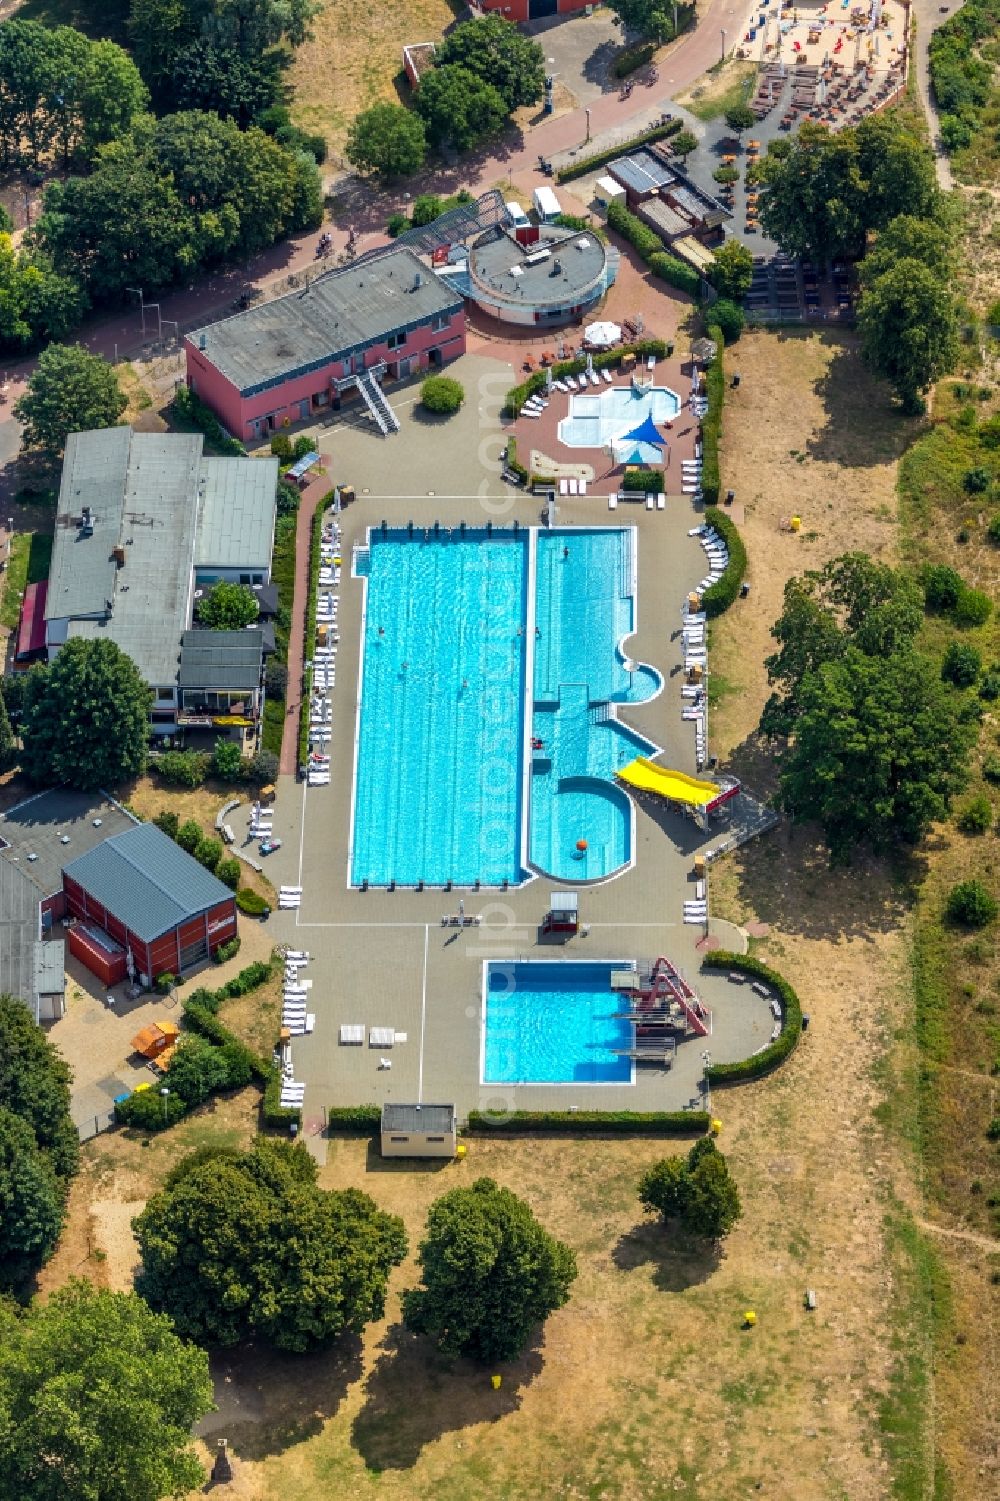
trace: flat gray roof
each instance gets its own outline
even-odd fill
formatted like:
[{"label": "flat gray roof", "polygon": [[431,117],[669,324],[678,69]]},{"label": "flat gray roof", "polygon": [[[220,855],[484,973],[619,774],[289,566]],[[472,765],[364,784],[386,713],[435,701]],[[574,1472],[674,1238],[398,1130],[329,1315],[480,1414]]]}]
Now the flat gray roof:
[{"label": "flat gray roof", "polygon": [[142,941],[151,942],[183,922],[233,897],[230,889],[153,824],[145,822],[112,837],[65,866],[65,874],[80,885]]},{"label": "flat gray roof", "polygon": [[181,657],[178,682],[180,689],[230,690],[252,692],[259,686],[264,643],[263,631],[258,628],[235,631],[193,630],[184,632],[181,642]]},{"label": "flat gray roof", "polygon": [[254,565],[269,569],[273,542],[279,462],[276,456],[262,458],[202,458],[200,471],[198,518],[195,557],[195,567],[239,568]]},{"label": "flat gray roof", "polygon": [[382,1107],[381,1131],[420,1132],[438,1134],[450,1134],[454,1127],[456,1111],[454,1105],[414,1104],[387,1102]]},{"label": "flat gray roof", "polygon": [[639,217],[650,226],[671,238],[690,233],[692,228],[691,220],[660,198],[646,200],[637,210]]},{"label": "flat gray roof", "polygon": [[[114,594],[117,568],[111,550],[120,542],[132,432],[127,426],[91,432],[70,434],[67,439],[60,486],[46,606],[46,619],[107,613]],[[87,535],[77,523],[87,507],[91,513],[92,534]]]},{"label": "flat gray roof", "polygon": [[537,243],[522,247],[510,233],[498,228],[487,232],[469,251],[469,267],[473,283],[509,302],[542,303],[563,302],[575,292],[589,288],[602,273],[606,262],[606,252],[600,239],[592,232],[543,231]]},{"label": "flat gray roof", "polygon": [[189,333],[188,340],[246,397],[370,344],[382,341],[391,331],[411,327],[437,314],[457,312],[463,304],[409,249],[399,248],[373,259],[319,277],[308,287]]},{"label": "flat gray roof", "polygon": [[0,859],[0,992],[9,993],[31,1004],[34,1000],[33,979],[34,946],[39,940],[39,904],[41,893],[18,867]]},{"label": "flat gray roof", "polygon": [[63,869],[67,862],[89,850],[108,837],[134,827],[135,821],[101,792],[93,793],[60,788],[43,792],[0,814],[0,841],[8,847],[0,848],[0,869],[8,864],[22,873],[35,889],[35,902],[61,890]]},{"label": "flat gray roof", "polygon": [[615,159],[605,169],[614,179],[633,191],[644,193],[654,192],[676,181],[676,173],[649,150],[640,150]]}]

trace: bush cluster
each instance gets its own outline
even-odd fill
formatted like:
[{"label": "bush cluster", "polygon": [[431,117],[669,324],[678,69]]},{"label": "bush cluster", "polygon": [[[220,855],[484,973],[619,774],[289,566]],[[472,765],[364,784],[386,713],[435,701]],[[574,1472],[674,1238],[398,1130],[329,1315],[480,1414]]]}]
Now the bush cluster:
[{"label": "bush cluster", "polygon": [[236,956],[241,946],[240,936],[236,934],[229,940],[218,947],[214,953],[215,961],[220,964],[227,962]]},{"label": "bush cluster", "polygon": [[751,955],[739,955],[718,950],[702,956],[703,967],[738,972],[751,976],[769,986],[777,994],[782,1010],[782,1029],[778,1038],[760,1052],[747,1059],[732,1063],[711,1064],[706,1072],[710,1085],[725,1085],[763,1077],[779,1066],[797,1046],[802,1031],[802,1011],[796,992],[782,976]]},{"label": "bush cluster", "polygon": [[224,429],[211,409],[202,402],[199,397],[186,386],[180,386],[176,392],[172,404],[176,415],[202,432],[217,451],[224,456],[246,456],[246,447]]},{"label": "bush cluster", "polygon": [[625,78],[650,62],[656,54],[658,43],[654,40],[649,40],[631,47],[624,48],[615,59],[612,69],[614,76],[618,78]]},{"label": "bush cluster", "polygon": [[647,494],[651,493],[656,494],[664,491],[664,471],[658,468],[652,469],[631,469],[626,467],[621,488],[626,491]]},{"label": "bush cluster", "polygon": [[723,613],[737,598],[745,575],[747,564],[746,550],[739,532],[729,515],[715,506],[706,507],[705,520],[724,538],[730,557],[721,579],[709,586],[702,598],[702,604],[707,616],[713,618]]},{"label": "bush cluster", "polygon": [[[627,346],[620,346],[594,355],[593,362],[596,369],[609,368],[619,364],[626,353],[634,353],[638,360],[652,353],[659,360],[667,357],[673,353],[673,344],[657,338],[645,338]],[[502,413],[509,417],[516,417],[527,399],[545,388],[547,374],[542,370],[534,372],[523,382],[507,392]],[[552,365],[553,377],[559,379],[566,375],[579,375],[586,367],[586,359],[581,356]]]},{"label": "bush cluster", "polygon": [[338,1128],[344,1134],[356,1133],[367,1134],[379,1129],[381,1122],[381,1107],[373,1104],[353,1107],[330,1107],[326,1113],[327,1128]]},{"label": "bush cluster", "polygon": [[428,412],[438,415],[450,415],[458,411],[465,398],[464,388],[457,380],[441,375],[431,375],[424,380],[421,387],[421,404]]},{"label": "bush cluster", "polygon": [[648,264],[653,274],[670,285],[694,298],[699,296],[701,284],[701,277],[694,267],[665,251],[661,250],[648,257]]},{"label": "bush cluster", "polygon": [[708,1129],[710,1117],[702,1111],[646,1112],[614,1111],[516,1111],[501,1115],[474,1110],[469,1113],[467,1131],[472,1134],[578,1134],[637,1135],[646,1136],[702,1134]]},{"label": "bush cluster", "polygon": [[246,915],[260,917],[269,905],[265,898],[251,888],[245,887],[238,887],[236,894],[236,902],[238,909]]},{"label": "bush cluster", "polygon": [[945,908],[946,917],[954,925],[969,929],[983,928],[995,920],[998,910],[998,904],[983,883],[973,878],[956,884],[949,893]]}]

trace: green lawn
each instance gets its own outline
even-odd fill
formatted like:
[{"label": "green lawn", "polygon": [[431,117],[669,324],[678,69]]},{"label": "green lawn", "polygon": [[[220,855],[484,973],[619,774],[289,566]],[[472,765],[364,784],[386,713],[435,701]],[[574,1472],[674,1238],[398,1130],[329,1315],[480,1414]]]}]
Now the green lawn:
[{"label": "green lawn", "polygon": [[22,597],[26,586],[48,578],[53,541],[52,533],[46,532],[18,533],[13,538],[0,601],[0,624],[12,630],[17,628]]}]

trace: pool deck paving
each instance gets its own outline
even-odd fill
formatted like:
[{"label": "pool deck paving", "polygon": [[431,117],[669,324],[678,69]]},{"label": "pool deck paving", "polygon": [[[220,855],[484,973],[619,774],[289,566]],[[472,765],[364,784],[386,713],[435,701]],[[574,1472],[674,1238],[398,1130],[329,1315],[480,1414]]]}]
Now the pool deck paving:
[{"label": "pool deck paving", "polygon": [[[767,1000],[700,967],[705,928],[683,924],[682,903],[693,894],[693,856],[718,843],[727,826],[723,817],[707,836],[693,820],[654,799],[636,800],[633,866],[601,884],[579,884],[582,933],[563,944],[539,931],[552,888],[571,884],[540,876],[513,890],[356,890],[348,887],[354,753],[360,680],[363,586],[348,567],[353,546],[384,519],[391,526],[420,526],[540,525],[540,500],[504,484],[496,458],[503,431],[496,418],[496,391],[510,370],[499,362],[467,356],[459,377],[480,391],[454,426],[426,424],[399,403],[401,435],[383,440],[360,425],[339,425],[329,438],[337,478],[354,484],[360,498],[341,514],[344,561],[330,751],[333,776],[329,787],[308,787],[286,774],[280,780],[274,825],[285,844],[267,863],[272,881],[303,887],[301,908],[272,914],[269,937],[311,953],[309,1010],[316,1014],[315,1032],[293,1040],[294,1076],[306,1085],[306,1131],[318,1130],[326,1107],[395,1101],[454,1102],[462,1119],[470,1109],[679,1109],[702,1106],[703,1052],[718,1062],[746,1057],[769,1040],[773,1023]],[[712,1010],[712,1035],[682,1042],[670,1070],[644,1064],[628,1084],[492,1085],[481,1081],[483,962],[535,958],[655,960],[661,953],[673,960]],[[664,691],[646,703],[617,706],[621,721],[663,747],[662,764],[695,773],[694,730],[681,717],[681,608],[687,592],[705,573],[704,553],[689,531],[700,520],[689,499],[672,498],[663,512],[626,504],[610,517],[604,496],[559,498],[558,526],[636,526],[638,541],[637,631],[627,644],[630,656],[661,671]],[[390,1049],[367,1046],[370,1027],[389,1027],[407,1036]],[[714,921],[709,925],[726,948],[745,948],[745,934]],[[342,1024],[364,1025],[366,1044],[340,1046]],[[460,900],[476,926],[442,926],[442,919],[458,913]]]}]

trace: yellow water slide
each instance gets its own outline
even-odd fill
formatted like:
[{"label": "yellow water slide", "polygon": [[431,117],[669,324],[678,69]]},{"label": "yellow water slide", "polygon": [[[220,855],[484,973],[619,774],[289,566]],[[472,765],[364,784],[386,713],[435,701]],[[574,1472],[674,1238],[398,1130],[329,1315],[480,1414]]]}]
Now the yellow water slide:
[{"label": "yellow water slide", "polygon": [[716,783],[695,778],[681,772],[660,766],[645,757],[638,757],[618,772],[618,778],[639,790],[654,793],[676,802],[696,807],[703,807],[718,797],[722,789]]}]

